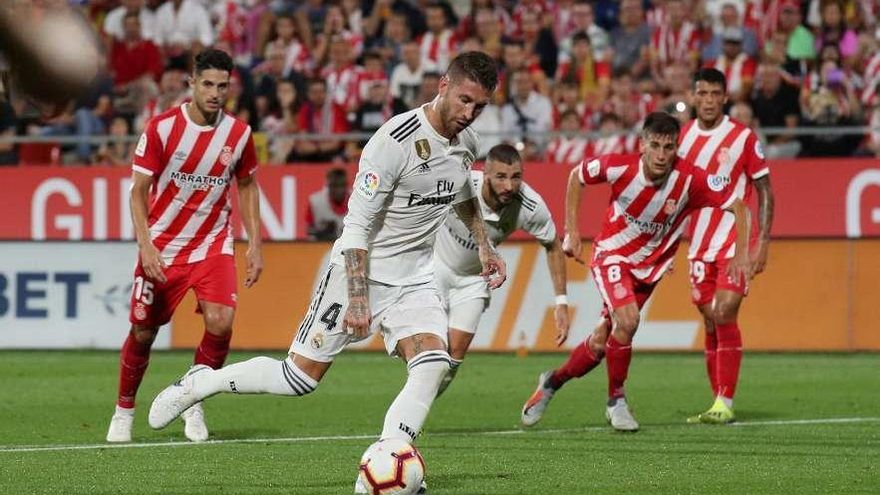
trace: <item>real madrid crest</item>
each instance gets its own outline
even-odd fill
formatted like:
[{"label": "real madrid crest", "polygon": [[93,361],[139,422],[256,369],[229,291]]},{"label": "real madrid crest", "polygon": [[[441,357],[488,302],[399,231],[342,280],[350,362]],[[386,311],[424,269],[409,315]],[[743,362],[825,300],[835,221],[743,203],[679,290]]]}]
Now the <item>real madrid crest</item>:
[{"label": "real madrid crest", "polygon": [[431,154],[431,150],[429,142],[427,139],[420,139],[415,141],[415,149],[418,155],[422,160],[426,160],[430,158]]}]

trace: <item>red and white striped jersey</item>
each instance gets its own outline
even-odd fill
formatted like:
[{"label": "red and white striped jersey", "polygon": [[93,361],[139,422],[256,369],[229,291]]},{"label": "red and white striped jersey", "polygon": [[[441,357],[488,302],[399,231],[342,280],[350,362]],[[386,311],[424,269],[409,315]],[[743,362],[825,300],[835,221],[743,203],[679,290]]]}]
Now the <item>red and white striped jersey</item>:
[{"label": "red and white striped jersey", "polygon": [[714,68],[720,71],[724,74],[729,93],[738,93],[743,87],[743,82],[754,80],[757,68],[756,61],[744,53],[740,53],[737,57],[732,60],[723,55],[714,61],[707,64],[708,67]]},{"label": "red and white striped jersey", "polygon": [[880,103],[880,94],[878,94],[878,88],[880,88],[880,53],[875,53],[869,60],[866,65],[863,75],[864,85],[861,95],[861,101],[863,105],[870,107]]},{"label": "red and white striped jersey", "polygon": [[420,45],[421,59],[431,70],[444,73],[450,62],[458,50],[459,41],[456,35],[452,30],[447,28],[437,35],[430,31],[424,33],[419,41]]},{"label": "red and white striped jersey", "polygon": [[546,153],[546,160],[550,163],[566,165],[578,165],[584,157],[588,156],[586,152],[589,144],[587,139],[576,137],[571,138],[563,137],[559,137],[552,140],[548,146]]},{"label": "red and white striped jersey", "polygon": [[580,181],[585,184],[596,184],[607,182],[611,184],[611,201],[602,230],[594,241],[592,267],[623,263],[630,265],[634,276],[647,283],[658,282],[671,264],[684,228],[684,223],[691,213],[705,207],[728,208],[736,198],[719,177],[709,174],[685,160],[678,159],[666,181],[659,185],[652,184],[645,176],[640,154],[612,154],[584,160],[579,169]]},{"label": "red and white striped jersey", "polygon": [[661,64],[665,65],[677,62],[683,62],[687,61],[690,55],[698,50],[700,38],[698,29],[692,22],[684,22],[678,29],[674,29],[672,26],[667,24],[656,27],[652,35],[651,44],[651,49]]},{"label": "red and white striped jersey", "polygon": [[[739,122],[725,116],[719,125],[708,131],[701,130],[695,120],[688,123],[680,133],[678,155],[688,161],[716,176],[732,186],[734,196],[748,202],[752,192],[752,181],[770,174],[759,139],[753,131]],[[713,208],[707,208],[698,212],[691,220],[689,231],[691,239],[688,257],[708,262],[732,258],[735,252],[735,218],[733,214]]]},{"label": "red and white striped jersey", "polygon": [[215,255],[233,255],[233,236],[229,219],[231,208],[230,188],[233,181],[255,173],[257,162],[250,126],[221,111],[215,126],[199,126],[191,121],[183,104],[173,108],[149,121],[135,151],[132,168],[136,172],[152,176],[154,183],[149,203],[148,224],[152,241],[168,265],[193,263]]},{"label": "red and white striped jersey", "polygon": [[322,69],[320,75],[327,83],[327,94],[333,103],[345,112],[356,109],[358,102],[358,82],[362,71],[362,67],[351,64],[341,67],[336,66],[332,64],[329,64]]}]

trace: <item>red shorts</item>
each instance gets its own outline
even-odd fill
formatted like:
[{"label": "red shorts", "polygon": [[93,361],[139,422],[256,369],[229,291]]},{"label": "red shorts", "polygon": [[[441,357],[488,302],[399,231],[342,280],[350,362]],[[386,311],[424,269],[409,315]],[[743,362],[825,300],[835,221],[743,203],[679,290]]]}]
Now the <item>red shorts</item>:
[{"label": "red shorts", "polygon": [[689,274],[692,290],[691,294],[693,303],[698,306],[703,306],[709,304],[713,301],[716,291],[720,289],[731,291],[745,296],[748,292],[748,280],[741,280],[737,283],[727,275],[728,259],[707,262],[699,260],[690,260],[689,265]]},{"label": "red shorts", "polygon": [[632,275],[630,265],[624,264],[611,264],[602,266],[592,265],[592,274],[604,302],[603,316],[607,315],[607,311],[612,311],[628,304],[636,303],[640,310],[652,293],[656,284],[645,283]]},{"label": "red shorts", "polygon": [[170,266],[165,270],[166,282],[161,284],[146,277],[139,261],[135,270],[130,307],[130,323],[151,326],[161,326],[169,321],[177,306],[190,288],[194,289],[198,300],[220,304],[232,307],[236,307],[237,291],[236,271],[234,257],[229,255],[216,255],[194,263]]}]

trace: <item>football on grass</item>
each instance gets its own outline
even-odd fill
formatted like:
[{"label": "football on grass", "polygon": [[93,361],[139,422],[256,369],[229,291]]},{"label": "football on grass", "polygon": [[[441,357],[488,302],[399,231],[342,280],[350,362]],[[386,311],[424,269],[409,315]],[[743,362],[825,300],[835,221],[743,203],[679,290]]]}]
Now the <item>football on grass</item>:
[{"label": "football on grass", "polygon": [[376,442],[370,446],[362,456],[359,469],[359,476],[363,484],[371,495],[417,494],[425,475],[425,464],[421,455],[413,445],[403,440],[397,439],[384,439]]}]

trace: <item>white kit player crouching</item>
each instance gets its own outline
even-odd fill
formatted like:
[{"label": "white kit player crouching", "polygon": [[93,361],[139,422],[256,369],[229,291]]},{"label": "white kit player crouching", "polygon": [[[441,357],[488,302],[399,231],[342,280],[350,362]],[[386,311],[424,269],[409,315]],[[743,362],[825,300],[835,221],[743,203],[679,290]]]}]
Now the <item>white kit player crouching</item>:
[{"label": "white kit player crouching", "polygon": [[[333,247],[331,258],[285,360],[258,357],[217,370],[197,366],[154,398],[148,421],[153,428],[163,428],[196,402],[218,393],[267,393],[300,397],[314,391],[336,356],[351,342],[362,340],[379,331],[389,354],[401,356],[407,363],[408,380],[387,411],[381,436],[412,442],[418,436],[442,380],[451,367],[446,338],[446,316],[434,282],[433,259],[435,237],[452,205],[468,225],[479,247],[479,257],[490,288],[500,287],[506,277],[506,267],[489,244],[477,200],[473,197],[470,170],[478,149],[477,135],[468,128],[489,101],[497,83],[497,68],[492,58],[480,52],[468,52],[455,57],[439,84],[439,94],[432,102],[392,118],[369,140],[362,154],[342,234]],[[366,488],[358,482],[355,492],[366,493]]]},{"label": "white kit player crouching", "polygon": [[[536,191],[523,182],[523,167],[520,155],[512,145],[500,144],[493,147],[488,153],[484,172],[471,172],[473,184],[492,245],[497,246],[518,229],[522,229],[536,238],[546,248],[548,265],[556,296],[554,317],[557,331],[556,345],[561,345],[567,338],[570,324],[566,291],[565,256],[549,211],[544,201]],[[443,228],[438,234],[435,250],[435,279],[449,315],[449,351],[451,358],[451,369],[440,388],[438,395],[443,393],[455,376],[475,335],[482,314],[489,307],[490,293],[485,280],[480,276],[481,266],[476,244],[463,220],[456,215],[450,213]]]}]

